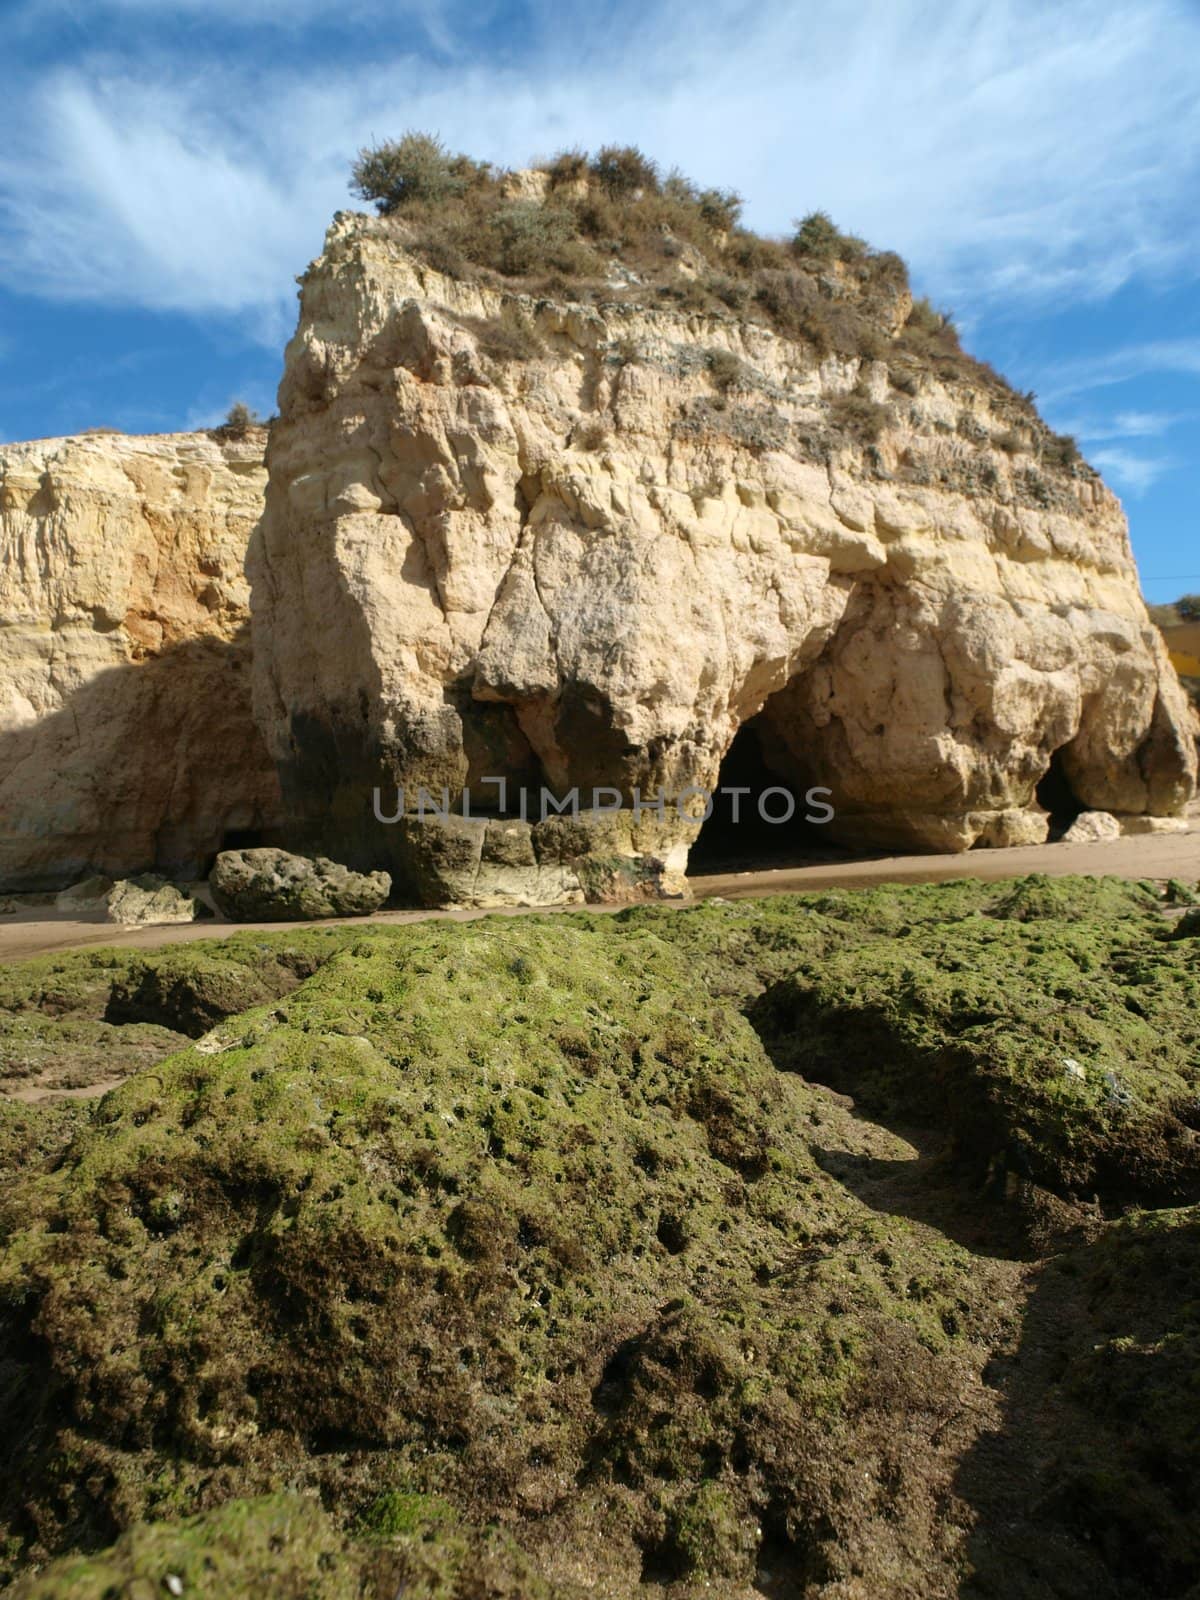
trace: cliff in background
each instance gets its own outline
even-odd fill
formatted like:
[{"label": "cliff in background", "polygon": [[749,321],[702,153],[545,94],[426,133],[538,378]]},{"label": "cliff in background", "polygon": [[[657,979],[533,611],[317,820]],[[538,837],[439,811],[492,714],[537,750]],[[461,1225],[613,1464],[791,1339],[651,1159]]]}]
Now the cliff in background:
[{"label": "cliff in background", "polygon": [[[1047,806],[1112,811],[1132,830],[1182,813],[1196,787],[1193,716],[1141,597],[1121,506],[1076,452],[909,291],[903,265],[815,219],[790,247],[745,233],[707,192],[627,189],[619,200],[571,169],[496,175],[477,168],[464,197],[381,218],[340,213],[307,273],[272,430],[133,438],[104,433],[0,448],[0,889],[59,887],[91,871],[201,873],[219,847],[271,836],[363,868],[388,867],[401,896],[429,903],[537,903],[679,892],[696,828],[701,792],[744,779],[734,739],[752,735],[758,775],[793,790],[830,789],[835,817],[821,836],[863,846],[940,850],[1045,840]],[[541,790],[617,807],[603,818],[537,820]],[[413,817],[421,787],[435,794],[494,814],[434,822]],[[374,789],[405,791],[406,815],[383,826],[371,810]],[[563,268],[540,279],[526,267],[544,251]],[[661,792],[665,815],[636,807]],[[626,229],[626,252],[599,236]]]},{"label": "cliff in background", "polygon": [[278,784],[251,716],[247,584],[242,570],[249,536],[260,514],[265,482],[262,429],[240,440],[201,433],[139,437],[103,433],[0,447],[0,888],[60,887],[94,870],[118,874],[156,867],[184,876],[198,875],[230,830],[260,830],[278,820]]},{"label": "cliff in background", "polygon": [[[920,850],[1034,842],[1047,834],[1034,789],[1051,772],[1078,805],[1135,817],[1176,815],[1194,792],[1196,757],[1185,699],[1142,601],[1121,506],[1092,470],[1059,447],[1025,401],[975,363],[918,360],[902,336],[911,301],[904,290],[872,306],[873,354],[825,353],[745,316],[640,305],[626,275],[610,302],[512,294],[479,277],[449,277],[418,257],[403,221],[340,214],[306,279],[268,451],[269,483],[262,542],[251,562],[257,710],[282,777],[289,816],[358,862],[384,865],[432,897],[503,896],[506,871],[624,859],[632,880],[679,873],[696,830],[621,813],[594,838],[480,821],[443,830],[372,825],[371,786],[479,793],[484,776],[556,789],[612,787],[622,796],[715,787],[734,734],[750,721],[780,783],[831,787],[839,838]],[[862,314],[853,282],[833,275],[825,288]]]}]

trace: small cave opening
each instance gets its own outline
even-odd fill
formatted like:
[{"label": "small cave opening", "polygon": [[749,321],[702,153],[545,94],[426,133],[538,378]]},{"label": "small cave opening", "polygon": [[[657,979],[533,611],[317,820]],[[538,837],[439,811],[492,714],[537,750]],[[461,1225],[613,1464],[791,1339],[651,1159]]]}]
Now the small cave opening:
[{"label": "small cave opening", "polygon": [[[805,791],[793,780],[773,769],[765,756],[762,719],[756,716],[740,726],[721,764],[710,817],[703,824],[689,854],[688,871],[691,876],[793,866],[837,851],[821,824],[806,822]],[[795,813],[786,821],[787,801],[777,792],[760,803],[766,791],[783,789],[794,798]],[[749,791],[734,795],[731,790]]]},{"label": "small cave opening", "polygon": [[221,851],[240,850],[262,847],[272,842],[264,830],[252,828],[236,828],[227,830],[222,836]]},{"label": "small cave opening", "polygon": [[1053,753],[1048,769],[1036,787],[1036,801],[1050,816],[1049,840],[1059,840],[1085,808],[1076,796],[1065,770],[1062,748]]}]

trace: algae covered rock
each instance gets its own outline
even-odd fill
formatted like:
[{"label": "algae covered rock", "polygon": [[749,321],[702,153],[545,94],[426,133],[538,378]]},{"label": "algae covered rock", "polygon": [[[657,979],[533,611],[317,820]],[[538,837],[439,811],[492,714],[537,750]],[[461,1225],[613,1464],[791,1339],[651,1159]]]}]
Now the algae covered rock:
[{"label": "algae covered rock", "polygon": [[[343,931],[343,947],[290,996],[244,1013],[226,1050],[181,1050],[107,1095],[51,1171],[31,1175],[8,1192],[0,1296],[13,1382],[5,1401],[5,1518],[26,1551],[50,1554],[138,1518],[159,1518],[288,1482],[319,1487],[354,1521],[387,1494],[441,1497],[454,1513],[435,1538],[460,1541],[498,1519],[546,1582],[563,1550],[635,1593],[643,1569],[664,1565],[684,1581],[753,1582],[764,1517],[794,1568],[814,1540],[831,1572],[898,1561],[930,1503],[904,1460],[926,1460],[920,1394],[957,1385],[982,1362],[995,1308],[971,1287],[965,1251],[861,1207],[815,1161],[808,1146],[815,1091],[773,1068],[753,1031],[662,938],[633,928],[575,928],[564,918],[522,922],[518,948],[503,925],[416,926],[361,940]],[[910,1501],[891,1534],[872,1529],[869,1550],[851,1526],[849,1486],[867,1475]]]},{"label": "algae covered rock", "polygon": [[100,948],[40,958],[0,968],[0,1092],[41,1100],[69,1093],[93,1093],[152,1064],[241,1011],[285,995],[333,954],[332,932],[314,929],[291,932],[268,944],[245,934],[147,952]]},{"label": "algae covered rock", "polygon": [[111,1548],[90,1555],[67,1558],[15,1587],[13,1600],[106,1600],[118,1594],[132,1597],[202,1595],[205,1600],[244,1600],[251,1595],[303,1596],[305,1600],[356,1600],[360,1593],[357,1568],[347,1556],[346,1541],[315,1498],[281,1494],[248,1500],[232,1500],[211,1513],[170,1524],[138,1524],[126,1530]]},{"label": "algae covered rock", "polygon": [[[1182,1600],[1195,1565],[1195,1206],[1107,1222],[1101,1208],[1193,1194],[1198,975],[1188,941],[1171,941],[1153,888],[1108,880],[1031,878],[545,917],[239,933],[155,952],[89,951],[0,969],[0,1011],[32,1037],[87,1020],[121,1033],[168,1028],[173,1048],[97,1102],[0,1107],[0,1555],[23,1600],[97,1600],[115,1593],[282,1593],[322,1600],[552,1600],[812,1594],[994,1597],[1021,1574],[1021,1600]],[[1047,1263],[1030,1264],[1034,1238],[1009,1223],[1039,1193],[1066,1230]]]},{"label": "algae covered rock", "polygon": [[392,883],[387,872],[357,873],[324,857],[305,857],[266,847],[222,852],[217,857],[210,878],[210,889],[222,914],[235,921],[274,921],[369,915],[385,903]]},{"label": "algae covered rock", "polygon": [[860,1098],[864,1106],[890,1116],[937,1125],[950,1133],[956,1154],[983,1175],[1011,1173],[1065,1194],[1167,1203],[1200,1198],[1200,1147],[1192,1131],[1200,1080],[1197,1054],[1200,974],[1184,949],[1168,941],[1153,892],[1139,884],[1035,876],[998,889],[978,914],[951,921],[898,928],[892,939],[861,942],[803,963],[764,994],[753,1013],[779,1064]]},{"label": "algae covered rock", "polygon": [[1133,1214],[1043,1265],[1034,1276],[1017,1347],[1005,1358],[1009,1377],[1001,1427],[979,1439],[962,1465],[957,1483],[981,1513],[965,1550],[971,1576],[961,1592],[972,1599],[1004,1595],[1089,1600],[1096,1596],[1190,1600],[1200,1565],[1200,1524],[1193,1513],[1200,1481],[1200,1431],[1195,1389],[1200,1362],[1200,1210],[1194,1206]]}]

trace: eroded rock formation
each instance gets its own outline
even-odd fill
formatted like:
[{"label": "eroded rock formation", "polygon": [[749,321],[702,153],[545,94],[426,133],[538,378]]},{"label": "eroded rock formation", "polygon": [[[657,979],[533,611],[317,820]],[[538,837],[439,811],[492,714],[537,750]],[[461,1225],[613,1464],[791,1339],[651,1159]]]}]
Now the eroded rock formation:
[{"label": "eroded rock formation", "polygon": [[12,889],[58,888],[93,870],[119,876],[156,867],[185,876],[201,873],[230,830],[260,831],[278,821],[278,784],[251,715],[247,583],[242,571],[249,534],[260,514],[265,478],[262,429],[240,439],[198,434],[133,437],[103,433],[2,447],[0,458],[0,886]]},{"label": "eroded rock formation", "polygon": [[[829,357],[737,316],[523,298],[443,275],[415,259],[397,223],[341,214],[307,275],[270,443],[267,513],[251,559],[257,712],[282,777],[288,814],[343,860],[390,867],[411,888],[447,848],[447,830],[374,821],[372,787],[403,786],[410,814],[418,787],[488,800],[487,776],[532,789],[616,789],[627,811],[606,821],[599,859],[627,866],[626,883],[667,883],[683,864],[694,827],[628,815],[635,795],[713,789],[735,732],[752,718],[781,783],[831,788],[840,838],[936,850],[1040,840],[1048,825],[1034,789],[1053,767],[1079,807],[1137,815],[1179,813],[1195,789],[1195,751],[1180,686],[1142,603],[1121,506],[1091,470],[1059,452],[1030,408],[985,369],[911,360],[896,341],[906,304],[881,317],[882,356]],[[489,873],[489,822],[450,829],[458,898]],[[526,829],[529,865],[543,862],[537,828]],[[565,864],[590,856],[583,834]]]},{"label": "eroded rock formation", "polygon": [[[909,296],[901,277],[865,285],[834,264],[809,287],[871,335],[829,356],[746,315],[683,308],[680,296],[614,266],[613,298],[574,299],[566,282],[543,300],[507,291],[495,276],[449,277],[419,260],[402,222],[341,214],[305,280],[265,471],[263,432],[138,438],[100,434],[0,449],[0,890],[57,888],[88,873],[201,872],[221,846],[278,842],[391,875],[400,896],[431,902],[541,902],[679,892],[704,792],[730,779],[734,736],[749,725],[765,772],[795,793],[831,790],[830,837],[876,845],[950,850],[1044,839],[1048,777],[1065,810],[1114,813],[1123,832],[1181,813],[1195,788],[1195,739],[1178,681],[1142,603],[1119,502],[991,371],[908,338]],[[542,795],[605,806],[602,817],[543,816]],[[476,815],[435,819],[418,815],[422,787],[437,804]],[[683,246],[672,253],[681,286],[699,269]],[[664,814],[636,808],[664,795]]]}]

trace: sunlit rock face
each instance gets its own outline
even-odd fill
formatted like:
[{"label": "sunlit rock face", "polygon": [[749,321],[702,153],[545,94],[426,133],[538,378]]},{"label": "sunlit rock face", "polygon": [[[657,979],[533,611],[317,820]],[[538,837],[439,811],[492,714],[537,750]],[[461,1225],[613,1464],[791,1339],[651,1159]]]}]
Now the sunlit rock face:
[{"label": "sunlit rock face", "polygon": [[[1052,766],[1079,806],[1128,814],[1177,814],[1195,789],[1195,752],[1182,693],[1141,600],[1121,506],[1088,467],[1041,460],[1043,434],[1024,403],[981,370],[904,369],[901,360],[828,358],[737,317],[522,298],[440,275],[410,255],[395,224],[340,214],[305,280],[270,445],[267,513],[251,556],[257,711],[294,821],[360,864],[388,864],[412,881],[426,873],[433,834],[373,819],[373,787],[413,812],[418,788],[487,805],[503,776],[514,791],[615,789],[628,809],[640,795],[713,788],[737,729],[753,717],[769,767],[788,785],[832,789],[832,835],[878,845],[952,850],[1044,839],[1047,821],[1034,790]],[[644,815],[616,852],[640,887],[678,874],[695,834],[669,812],[662,829]],[[486,821],[460,852],[458,894],[484,856]],[[516,318],[529,348],[496,350],[495,332]]]},{"label": "sunlit rock face", "polygon": [[953,850],[1042,840],[1048,820],[1034,793],[1047,775],[1072,807],[1135,820],[1178,816],[1195,790],[1195,744],[1185,700],[1140,598],[1121,507],[1087,466],[1054,456],[1029,404],[972,364],[915,360],[901,337],[907,298],[871,307],[879,336],[870,355],[827,358],[748,319],[621,301],[536,300],[442,275],[416,260],[397,224],[342,214],[306,277],[267,455],[265,431],[132,438],[104,433],[0,448],[0,889],[56,888],[93,872],[200,874],[220,848],[279,842],[392,876],[400,896],[434,902],[497,904],[680,893],[704,793],[731,779],[734,737],[750,723],[765,776],[797,794],[827,788],[834,814],[823,836],[874,846]]},{"label": "sunlit rock face", "polygon": [[246,547],[263,505],[265,430],[255,429],[238,439],[203,433],[133,437],[107,432],[0,447],[0,888],[56,888],[96,871],[119,876],[155,868],[183,876],[198,875],[229,834],[258,834],[278,822],[278,782],[251,712]]}]

